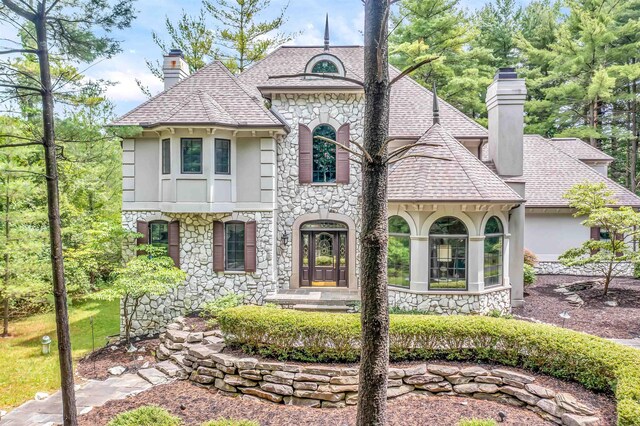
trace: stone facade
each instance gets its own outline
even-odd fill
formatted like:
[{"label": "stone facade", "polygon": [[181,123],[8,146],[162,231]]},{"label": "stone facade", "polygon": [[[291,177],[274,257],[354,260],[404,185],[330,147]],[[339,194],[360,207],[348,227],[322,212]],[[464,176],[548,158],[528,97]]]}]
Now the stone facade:
[{"label": "stone facade", "polygon": [[406,310],[418,310],[427,313],[450,315],[459,314],[488,314],[492,312],[499,312],[503,314],[508,314],[511,310],[511,304],[510,289],[502,287],[493,291],[489,290],[480,294],[449,294],[445,292],[437,293],[433,293],[415,292],[395,287],[389,287],[389,304],[394,307]]},{"label": "stone facade", "polygon": [[[213,271],[213,221],[229,219],[231,215],[213,214],[169,214],[161,216],[165,220],[180,220],[180,255],[181,269],[187,273],[186,282],[165,296],[144,297],[134,317],[132,335],[147,335],[163,331],[165,326],[178,316],[201,309],[202,305],[207,302],[230,293],[245,295],[247,303],[262,304],[265,297],[269,294],[275,292],[276,272],[274,250],[274,237],[275,221],[273,212],[242,212],[238,220],[255,220],[257,224],[257,269],[255,273],[222,273]],[[155,220],[161,217],[157,212],[141,211],[124,211],[123,216],[123,226],[130,231],[136,231],[136,220]],[[135,242],[124,247],[124,255],[131,258],[135,252]]]},{"label": "stone facade", "polygon": [[[536,264],[535,269],[536,274],[541,275],[565,275],[588,276],[602,276],[601,268],[593,265],[589,265],[568,267],[557,261],[541,261]],[[616,276],[623,277],[634,277],[634,265],[629,262],[624,262],[616,266]]]},{"label": "stone facade", "polygon": [[[358,403],[359,368],[309,364],[305,365],[289,364],[281,362],[261,361],[255,358],[245,358],[223,353],[225,345],[217,331],[201,332],[189,332],[181,318],[176,323],[170,324],[166,333],[160,337],[161,342],[157,354],[160,362],[155,368],[177,379],[188,379],[202,386],[215,388],[226,394],[264,402],[319,408],[339,408]],[[500,367],[488,369],[477,366],[457,366],[419,363],[405,366],[394,366],[389,369],[387,397],[392,398],[410,393],[426,395],[471,397],[525,408],[556,424],[586,426],[600,424],[594,409],[580,402],[571,394],[556,391],[535,383],[535,377]]]},{"label": "stone facade", "polygon": [[[291,127],[291,132],[284,138],[279,140],[277,145],[278,165],[278,222],[277,241],[282,241],[285,233],[289,236],[286,245],[282,244],[278,259],[278,283],[280,288],[289,288],[293,264],[292,260],[293,240],[298,235],[292,235],[292,227],[296,219],[302,215],[324,211],[346,216],[355,222],[355,228],[348,231],[356,233],[356,242],[359,237],[360,217],[361,169],[357,163],[351,160],[349,184],[300,184],[298,180],[298,124],[305,124],[313,130],[318,124],[330,124],[337,130],[340,125],[349,122],[351,139],[361,143],[364,131],[363,126],[364,99],[362,94],[279,94],[272,99],[272,105],[278,111]],[[354,259],[350,259],[351,267],[358,271],[358,250]]]}]

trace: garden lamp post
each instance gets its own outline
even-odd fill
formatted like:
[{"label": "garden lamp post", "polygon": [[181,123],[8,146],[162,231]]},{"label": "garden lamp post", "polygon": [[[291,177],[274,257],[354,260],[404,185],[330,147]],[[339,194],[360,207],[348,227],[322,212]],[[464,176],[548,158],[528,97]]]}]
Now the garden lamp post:
[{"label": "garden lamp post", "polygon": [[571,317],[569,313],[570,312],[564,311],[559,314],[559,315],[563,320],[562,325],[563,329],[565,326],[565,321],[571,318]]},{"label": "garden lamp post", "polygon": [[46,355],[50,354],[51,345],[51,341],[52,342],[50,337],[45,335],[46,336],[43,336],[41,340],[42,350],[42,355]]}]

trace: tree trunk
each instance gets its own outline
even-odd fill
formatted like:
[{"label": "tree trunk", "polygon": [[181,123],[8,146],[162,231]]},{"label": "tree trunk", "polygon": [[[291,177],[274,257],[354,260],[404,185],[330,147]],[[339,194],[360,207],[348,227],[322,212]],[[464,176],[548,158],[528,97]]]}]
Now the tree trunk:
[{"label": "tree trunk", "polygon": [[388,136],[390,87],[388,73],[387,38],[387,23],[389,11],[389,0],[366,0],[365,5],[364,89],[365,95],[364,132],[364,148],[372,156],[372,161],[362,161],[362,180],[361,269],[361,288],[362,310],[361,314],[362,340],[357,426],[373,426],[386,424],[387,374],[389,354],[388,332],[389,328],[387,278],[387,167],[386,163],[387,151],[385,142]]},{"label": "tree trunk", "polygon": [[37,37],[39,66],[42,91],[43,141],[46,170],[48,213],[53,279],[53,284],[56,319],[56,326],[59,354],[64,426],[77,425],[77,412],[75,404],[75,396],[73,370],[66,291],[62,250],[61,227],[59,204],[58,176],[54,127],[54,104],[51,78],[47,37],[46,12],[44,2],[38,2],[38,11],[34,22]]},{"label": "tree trunk", "polygon": [[4,222],[5,232],[5,245],[6,251],[4,255],[5,268],[4,275],[4,291],[2,292],[3,308],[3,331],[2,336],[4,337],[8,336],[9,306],[9,296],[8,292],[10,273],[10,269],[9,265],[10,257],[8,249],[10,234],[10,225],[9,214],[10,210],[9,201],[10,201],[9,192],[10,176],[8,173],[5,182],[6,186],[5,201],[5,218]]},{"label": "tree trunk", "polygon": [[634,193],[636,193],[637,185],[636,180],[638,152],[638,136],[639,138],[637,123],[637,102],[636,98],[637,88],[637,82],[634,80],[630,86],[632,96],[631,105],[631,131],[632,135],[631,142],[630,165],[630,190]]}]

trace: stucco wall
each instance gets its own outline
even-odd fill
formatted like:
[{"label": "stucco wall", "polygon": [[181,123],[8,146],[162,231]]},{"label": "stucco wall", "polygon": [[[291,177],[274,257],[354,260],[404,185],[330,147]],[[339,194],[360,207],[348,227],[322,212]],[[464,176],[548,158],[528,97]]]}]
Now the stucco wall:
[{"label": "stucco wall", "polygon": [[148,201],[159,201],[158,197],[159,179],[159,139],[139,139],[135,141],[135,201],[145,202]]},{"label": "stucco wall", "polygon": [[[363,96],[358,94],[281,94],[273,97],[272,105],[286,120],[291,128],[291,132],[277,143],[278,190],[277,195],[279,212],[278,218],[277,242],[280,247],[278,262],[278,283],[281,288],[289,288],[293,266],[293,238],[298,239],[298,235],[292,235],[292,227],[297,218],[305,214],[318,213],[324,214],[331,213],[349,217],[355,224],[355,229],[349,229],[349,233],[359,233],[360,217],[361,174],[359,165],[351,161],[350,184],[300,184],[298,180],[298,123],[305,124],[313,130],[318,124],[328,123],[337,130],[341,124],[350,122],[350,139],[362,142],[363,135],[362,118],[364,109]],[[358,253],[349,259],[348,270],[358,272],[359,266],[357,262]],[[285,245],[282,237],[286,233],[288,237]]]},{"label": "stucco wall", "polygon": [[558,257],[567,250],[579,246],[590,238],[590,229],[580,224],[583,218],[575,218],[569,213],[533,213],[527,210],[525,218],[525,247],[537,255],[539,261],[557,261]]},{"label": "stucco wall", "polygon": [[237,159],[234,166],[238,169],[236,175],[237,185],[236,190],[238,202],[260,202],[260,180],[261,176],[260,163],[260,138],[238,138],[236,144]]}]

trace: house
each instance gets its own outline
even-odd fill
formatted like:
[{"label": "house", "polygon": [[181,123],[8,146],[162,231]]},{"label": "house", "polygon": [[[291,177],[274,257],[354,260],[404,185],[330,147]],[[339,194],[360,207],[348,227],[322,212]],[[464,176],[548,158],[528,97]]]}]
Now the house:
[{"label": "house", "polygon": [[[163,60],[165,90],[117,120],[115,126],[141,126],[138,136],[123,141],[123,225],[144,235],[137,242],[165,245],[176,264],[189,274],[185,284],[167,296],[144,299],[133,326],[138,334],[152,332],[186,311],[197,310],[206,301],[231,293],[244,294],[248,302],[260,304],[270,301],[309,309],[323,303],[326,309],[341,308],[358,299],[361,172],[356,156],[316,137],[325,136],[355,150],[363,137],[364,96],[362,87],[353,81],[363,80],[363,48],[359,46],[330,46],[327,38],[323,47],[282,46],[236,77],[217,60],[190,76],[180,51],[171,51]],[[622,205],[640,206],[640,199],[606,177],[606,167],[613,159],[577,140],[549,140],[537,135],[523,135],[523,110],[526,94],[525,82],[511,69],[500,69],[487,92],[488,130],[407,76],[392,85],[389,150],[403,149],[410,154],[427,153],[431,158],[415,156],[392,164],[389,173],[389,304],[443,314],[505,312],[523,303],[523,252],[525,245],[540,256],[542,272],[559,272],[558,255],[591,236],[572,215],[562,194],[574,184],[586,180],[606,182]],[[136,246],[127,246],[124,250],[132,256]],[[390,66],[392,78],[400,71]]]}]

